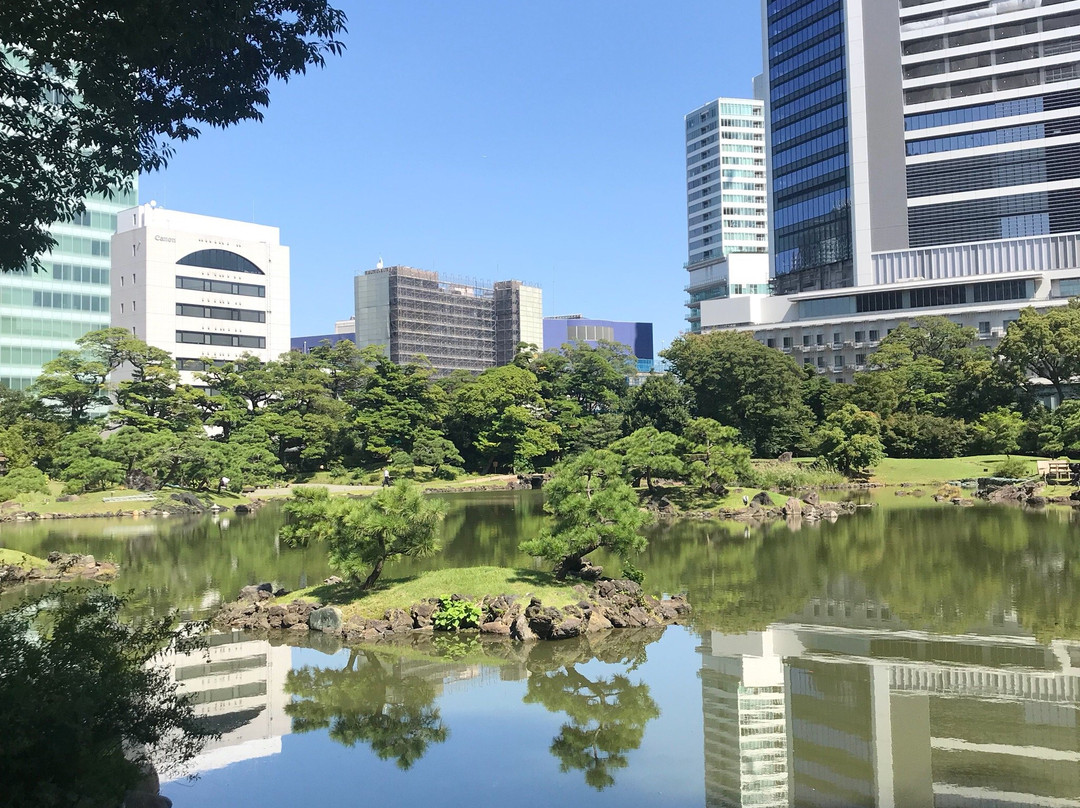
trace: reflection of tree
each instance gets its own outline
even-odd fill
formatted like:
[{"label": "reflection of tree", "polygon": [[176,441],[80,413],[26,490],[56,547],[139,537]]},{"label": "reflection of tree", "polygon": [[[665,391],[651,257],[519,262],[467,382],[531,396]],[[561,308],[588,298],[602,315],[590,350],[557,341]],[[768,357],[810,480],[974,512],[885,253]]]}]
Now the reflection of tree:
[{"label": "reflection of tree", "polygon": [[402,673],[400,669],[388,668],[377,654],[369,650],[353,649],[343,670],[308,666],[289,672],[285,687],[286,692],[299,698],[286,707],[286,712],[293,720],[293,730],[299,733],[328,728],[330,737],[343,745],[352,746],[359,742],[367,743],[381,760],[395,759],[399,768],[408,769],[423,756],[431,743],[443,743],[450,734],[442,722],[439,709],[433,706],[436,693],[435,685],[418,675]]},{"label": "reflection of tree", "polygon": [[583,771],[586,783],[599,791],[615,783],[614,771],[628,766],[627,753],[640,747],[647,723],[660,715],[659,707],[651,697],[648,686],[644,682],[634,683],[627,674],[645,659],[644,645],[660,635],[634,633],[632,647],[623,642],[616,648],[604,648],[603,640],[583,650],[582,662],[594,657],[603,660],[617,660],[627,667],[625,672],[590,679],[577,670],[575,661],[569,661],[555,670],[535,670],[544,663],[532,657],[525,703],[540,703],[551,712],[564,712],[569,719],[552,742],[550,750],[559,761],[563,773],[575,769]]}]

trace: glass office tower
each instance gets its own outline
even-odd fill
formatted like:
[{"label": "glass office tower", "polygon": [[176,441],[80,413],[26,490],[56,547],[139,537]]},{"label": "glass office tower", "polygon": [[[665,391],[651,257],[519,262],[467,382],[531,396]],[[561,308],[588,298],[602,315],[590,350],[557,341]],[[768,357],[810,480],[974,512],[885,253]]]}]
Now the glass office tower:
[{"label": "glass office tower", "polygon": [[117,212],[137,204],[137,191],[135,187],[110,199],[98,196],[87,199],[85,212],[75,220],[54,225],[51,230],[58,243],[51,253],[42,256],[44,271],[34,272],[30,270],[0,275],[0,385],[17,390],[26,389],[39,374],[42,366],[63,350],[75,347],[75,340],[83,334],[110,326],[110,240],[116,229]]}]

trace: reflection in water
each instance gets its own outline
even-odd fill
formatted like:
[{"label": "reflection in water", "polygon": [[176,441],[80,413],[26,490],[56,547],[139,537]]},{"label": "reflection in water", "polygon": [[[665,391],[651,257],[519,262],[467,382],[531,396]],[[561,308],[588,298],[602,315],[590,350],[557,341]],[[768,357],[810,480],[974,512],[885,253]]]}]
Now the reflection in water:
[{"label": "reflection in water", "polygon": [[[615,783],[614,771],[628,766],[627,753],[640,747],[648,723],[660,715],[659,707],[651,697],[647,683],[632,681],[629,675],[645,660],[645,644],[660,637],[656,632],[628,632],[628,637],[620,637],[620,632],[611,632],[584,644],[589,654],[579,662],[566,659],[561,667],[546,670],[544,654],[539,653],[530,658],[530,671],[524,703],[539,703],[552,712],[563,712],[569,718],[551,744],[550,751],[560,762],[561,771],[582,770],[588,785],[601,791]],[[586,676],[575,666],[593,658],[606,659],[624,668],[623,672],[607,676]]]},{"label": "reflection in water", "polygon": [[[844,806],[965,808],[969,806],[1080,806],[1080,667],[1080,646],[1057,640],[1048,648],[1021,634],[946,636],[921,632],[803,622],[773,624],[763,631],[736,635],[704,632],[701,643],[707,806]],[[834,603],[835,612],[881,612],[881,607]]]},{"label": "reflection in water", "polygon": [[346,746],[353,746],[360,742],[367,743],[381,760],[394,759],[401,770],[407,770],[425,754],[429,745],[445,742],[449,734],[434,703],[442,682],[453,667],[434,661],[407,660],[397,655],[367,649],[351,649],[346,665],[340,669],[305,666],[289,673],[285,686],[285,691],[297,698],[285,708],[292,720],[294,730],[299,733],[328,729],[330,738]]},{"label": "reflection in water", "polygon": [[202,753],[192,762],[190,769],[193,774],[218,769],[239,761],[279,754],[282,748],[281,738],[290,732],[291,723],[286,713],[288,699],[284,687],[291,668],[291,649],[287,646],[272,646],[269,642],[237,632],[207,636],[208,649],[187,654],[172,654],[162,661],[173,669],[173,677],[182,692],[193,694],[196,712],[210,731],[222,733],[219,739],[207,743]]}]

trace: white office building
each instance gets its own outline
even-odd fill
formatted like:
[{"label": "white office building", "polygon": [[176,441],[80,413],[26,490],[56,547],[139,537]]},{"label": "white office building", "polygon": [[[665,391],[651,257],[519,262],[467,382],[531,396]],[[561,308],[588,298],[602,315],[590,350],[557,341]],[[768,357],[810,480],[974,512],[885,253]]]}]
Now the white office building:
[{"label": "white office building", "polygon": [[279,228],[163,209],[146,204],[120,213],[117,233],[112,239],[111,324],[128,329],[151,345],[168,351],[176,360],[183,382],[197,384],[194,373],[205,368],[204,359],[232,361],[248,353],[269,362],[290,349],[290,289],[289,248],[280,243]]},{"label": "white office building", "polygon": [[726,275],[725,263],[732,254],[763,254],[768,252],[767,183],[766,179],[764,106],[762,101],[753,99],[718,98],[685,115],[688,248],[688,260],[685,266],[690,274],[687,320],[692,331],[698,330],[700,317],[699,304],[701,300],[723,296],[727,291],[722,284],[706,282],[706,276]]},{"label": "white office building", "polygon": [[[941,314],[976,327],[992,341],[1023,306],[1062,305],[1080,281],[1080,8],[1079,0],[935,0],[763,0],[767,93],[766,106],[773,286],[784,300],[762,306],[762,319],[750,324],[763,340],[799,347],[807,327],[816,350],[817,328],[828,326],[825,352],[834,330],[882,334],[919,314]],[[702,309],[702,330],[737,326],[743,313],[714,304]],[[859,366],[858,352],[813,357],[812,365],[842,377],[841,366]]]}]

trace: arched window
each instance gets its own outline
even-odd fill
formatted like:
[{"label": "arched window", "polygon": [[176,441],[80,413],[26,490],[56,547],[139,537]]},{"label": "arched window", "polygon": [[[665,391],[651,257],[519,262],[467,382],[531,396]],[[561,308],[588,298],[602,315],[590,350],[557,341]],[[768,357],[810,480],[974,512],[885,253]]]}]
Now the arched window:
[{"label": "arched window", "polygon": [[180,259],[177,264],[181,265],[262,275],[266,274],[249,260],[231,251],[220,249],[206,249],[191,253]]}]

